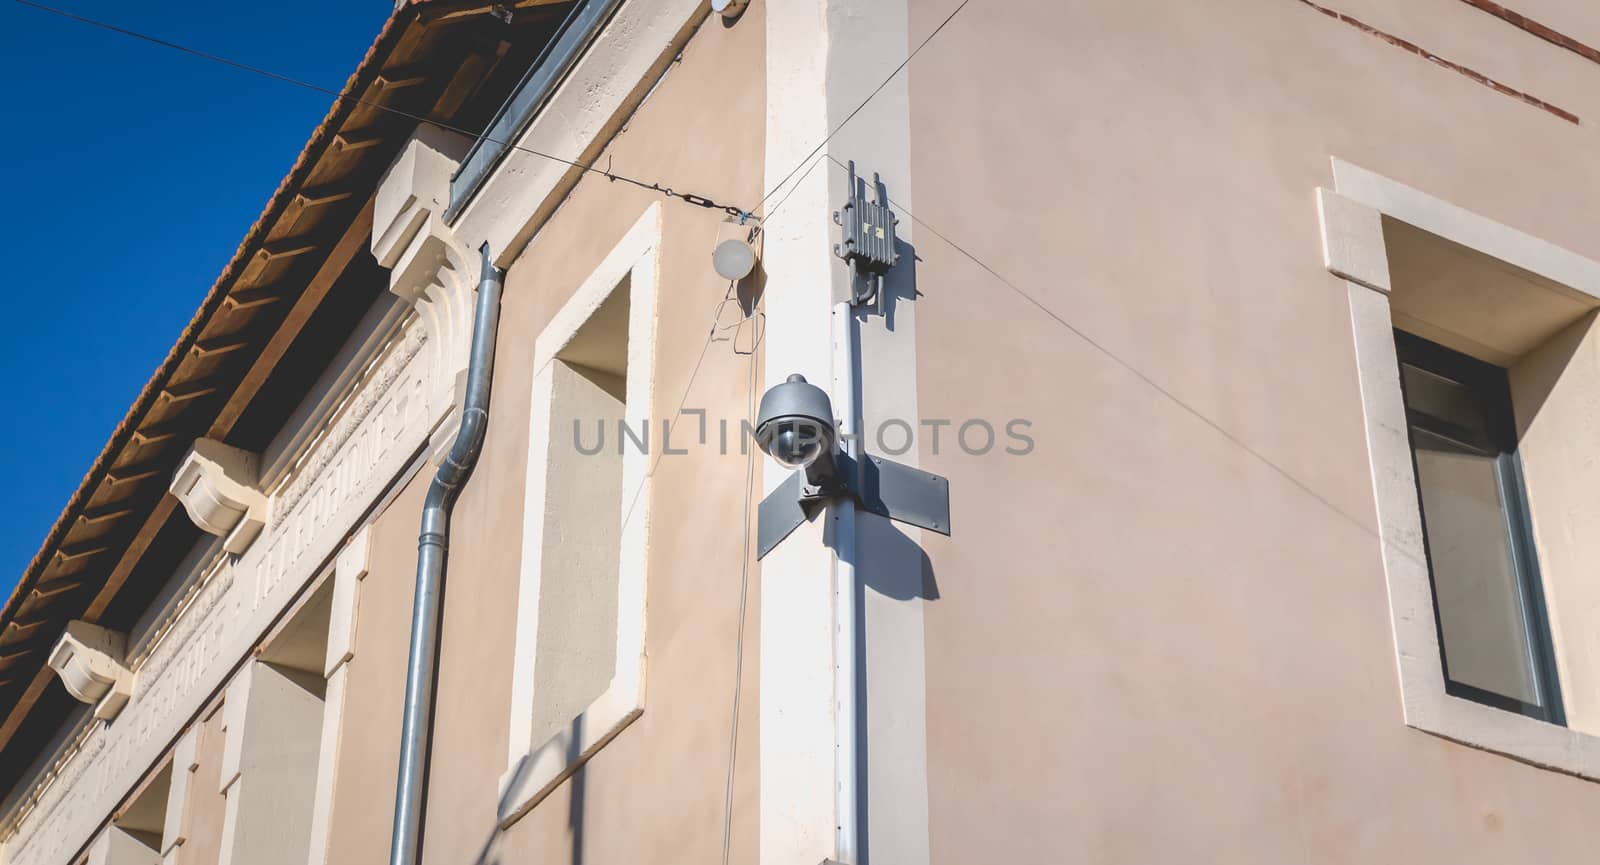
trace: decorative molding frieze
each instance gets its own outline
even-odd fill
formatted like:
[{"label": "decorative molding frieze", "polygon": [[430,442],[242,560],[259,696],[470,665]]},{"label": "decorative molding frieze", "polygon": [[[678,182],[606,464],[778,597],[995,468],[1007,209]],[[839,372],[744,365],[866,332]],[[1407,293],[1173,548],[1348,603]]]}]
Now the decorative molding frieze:
[{"label": "decorative molding frieze", "polygon": [[95,717],[105,721],[114,718],[127,702],[132,675],[124,665],[127,635],[78,620],[70,621],[50,653],[48,664],[58,675],[67,691],[80,702],[96,704]]},{"label": "decorative molding frieze", "polygon": [[441,371],[438,383],[441,390],[428,396],[437,413],[436,437],[451,434],[455,425],[442,422],[459,404],[469,360],[475,293],[481,267],[480,256],[455,234],[443,218],[449,199],[449,180],[471,141],[460,135],[425,124],[418,129],[384,175],[374,199],[374,218],[371,248],[380,265],[390,269],[390,291],[414,307],[428,331],[431,367]]},{"label": "decorative molding frieze", "polygon": [[132,699],[114,723],[93,727],[52,776],[19,802],[13,834],[0,847],[0,861],[8,865],[69,865],[120,801],[191,722],[288,605],[301,592],[361,518],[426,443],[435,419],[425,395],[436,391],[424,324],[413,317],[355,382],[321,435],[265,499],[272,520],[244,554],[219,560],[165,632],[132,671]]},{"label": "decorative molding frieze", "polygon": [[225,539],[224,547],[228,552],[237,554],[245,551],[259,534],[266,521],[266,498],[258,488],[259,456],[207,438],[197,439],[174,474],[169,490],[182,504],[193,522],[205,532]]},{"label": "decorative molding frieze", "polygon": [[330,422],[328,431],[314,443],[307,456],[279,485],[272,497],[273,509],[279,513],[293,512],[299,503],[324,474],[330,464],[344,452],[344,446],[359,433],[367,433],[366,422],[370,414],[379,406],[381,396],[387,394],[398,378],[410,371],[410,366],[428,339],[423,327],[413,325],[394,341],[369,372],[355,383],[355,394]]}]

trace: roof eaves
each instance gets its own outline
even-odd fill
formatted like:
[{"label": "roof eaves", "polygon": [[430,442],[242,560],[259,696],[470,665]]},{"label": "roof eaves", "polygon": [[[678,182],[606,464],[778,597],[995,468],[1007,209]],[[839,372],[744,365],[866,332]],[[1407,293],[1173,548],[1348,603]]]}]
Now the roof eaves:
[{"label": "roof eaves", "polygon": [[446,2],[446,0],[407,0],[392,13],[296,159],[214,283],[189,323],[122,419],[57,518],[0,613],[0,639],[9,630],[29,593],[33,591],[44,568],[58,549],[66,533],[133,434],[209,320],[217,312],[230,287],[249,260],[253,249],[262,243],[275,218],[283,212],[319,156],[331,142],[344,119],[358,102],[358,95],[382,66],[383,58],[421,6]]}]

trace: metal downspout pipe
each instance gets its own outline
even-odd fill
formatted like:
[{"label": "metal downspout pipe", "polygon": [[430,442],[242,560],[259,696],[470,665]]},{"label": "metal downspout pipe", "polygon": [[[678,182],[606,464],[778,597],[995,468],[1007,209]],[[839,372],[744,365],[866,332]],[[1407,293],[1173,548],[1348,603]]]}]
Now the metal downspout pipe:
[{"label": "metal downspout pipe", "polygon": [[[859,781],[863,770],[858,747],[862,729],[858,690],[858,667],[861,659],[857,632],[862,618],[857,598],[857,520],[855,499],[842,495],[830,505],[834,521],[834,620],[835,818],[836,822],[835,859],[842,865],[859,865],[862,820]],[[838,416],[838,435],[841,446],[856,467],[861,459],[860,414],[857,398],[859,361],[854,303],[847,301],[837,303],[832,310],[832,348],[834,405]]]},{"label": "metal downspout pipe", "polygon": [[467,378],[459,428],[449,452],[440,465],[428,490],[422,514],[400,752],[390,860],[391,865],[415,865],[419,861],[426,772],[430,748],[439,634],[442,616],[442,594],[451,512],[461,490],[478,459],[486,433],[497,328],[504,273],[492,264],[488,243],[481,248],[482,270],[478,288]]}]

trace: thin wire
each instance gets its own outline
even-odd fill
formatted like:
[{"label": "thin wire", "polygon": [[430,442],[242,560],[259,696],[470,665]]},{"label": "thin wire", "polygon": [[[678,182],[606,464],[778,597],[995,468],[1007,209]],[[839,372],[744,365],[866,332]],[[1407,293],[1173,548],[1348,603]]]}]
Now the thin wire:
[{"label": "thin wire", "polygon": [[[743,520],[743,543],[741,560],[728,752],[728,767],[725,783],[721,865],[729,865],[731,852],[731,829],[733,806],[733,789],[736,777],[739,725],[742,702],[742,680],[748,605],[749,570],[752,559],[750,546],[751,532],[751,504],[754,493],[754,469],[758,449],[748,449],[746,453],[746,471],[744,483]],[[747,419],[753,422],[756,412],[756,352],[765,330],[753,334],[749,352],[739,352],[735,345],[735,353],[748,355],[749,373],[747,392]],[[765,215],[760,227],[760,236],[764,248],[765,233],[774,223],[775,218],[792,194],[793,189]],[[824,160],[815,159],[801,177],[801,184]],[[754,321],[759,314],[764,321],[764,309],[756,308],[746,320]]]},{"label": "thin wire", "polygon": [[777,213],[803,185],[804,181],[823,160],[819,158],[812,161],[810,165],[802,176],[799,182],[795,183],[770,211],[758,218],[764,223],[769,223]]},{"label": "thin wire", "polygon": [[[730,728],[729,758],[725,794],[722,847],[722,864],[727,865],[731,847],[732,791],[736,770],[739,711],[741,706],[742,674],[747,606],[750,553],[750,505],[753,489],[753,471],[756,450],[750,448],[746,453],[746,473],[744,485],[744,524],[734,669],[734,682]],[[710,346],[719,330],[715,315],[672,417],[665,428],[661,448],[646,473],[631,495],[629,506],[622,520],[623,528],[629,524],[646,483],[654,474],[665,451],[672,431],[683,414],[683,408],[701,369]],[[755,409],[756,360],[755,349],[759,343],[759,336],[755,336],[750,352],[733,352],[748,356],[747,417],[753,417]],[[753,319],[760,310],[754,310],[748,318]],[[756,231],[764,229],[768,222],[764,222]],[[723,309],[723,303],[719,303],[717,309]]]},{"label": "thin wire", "polygon": [[333,96],[337,102],[348,101],[455,133],[506,147],[512,150],[560,163],[587,173],[599,174],[609,181],[620,181],[704,208],[721,210],[731,215],[749,218],[751,212],[733,205],[722,205],[706,196],[680,192],[656,182],[648,182],[606,169],[597,169],[592,162],[585,164],[452,125],[287,75],[200,50],[178,43],[31,0],[12,0],[17,4],[89,26],[159,46],[198,58],[325,95]]},{"label": "thin wire", "polygon": [[[714,311],[711,324],[708,328],[705,342],[674,413],[665,430],[664,441],[670,440],[670,436],[682,414],[689,393],[700,370],[713,339],[719,330]],[[623,526],[627,525],[633,514],[645,484],[654,474],[664,453],[658,452],[648,471],[631,495],[629,506],[623,518]],[[781,201],[779,206],[766,216],[758,227],[758,237],[764,237],[781,207]],[[823,160],[819,159],[806,172],[807,177]]]},{"label": "thin wire", "polygon": [[[181,44],[30,0],[12,0],[17,4],[90,26],[146,42],[325,95],[330,95],[341,101],[345,100],[471,137],[476,135],[471,131],[395,108],[366,100],[306,81],[189,47]],[[484,135],[483,140],[576,168],[585,173],[599,174],[609,181],[618,180],[707,208],[720,209],[739,218],[752,218],[750,211],[730,205],[719,205],[708,197],[679,192],[654,182],[650,183],[589,164],[585,164]],[[672,419],[668,424],[665,435],[669,437],[681,417],[683,408],[718,329],[713,319]],[[645,484],[642,480],[633,494],[622,523],[625,527],[631,518]],[[653,475],[661,457],[659,453],[647,473],[645,480]],[[781,202],[761,222],[769,221],[782,207]],[[818,162],[806,170],[807,177]]]},{"label": "thin wire", "polygon": [[[736,773],[739,712],[742,700],[742,671],[746,625],[750,555],[750,504],[753,494],[753,477],[756,449],[745,451],[746,459],[743,544],[742,549],[732,711],[730,725],[729,760],[725,791],[722,849],[722,864],[727,865],[731,848],[732,790]],[[715,313],[705,341],[664,436],[663,446],[675,427],[713,339],[719,331],[719,319]],[[753,334],[749,352],[738,351],[736,344],[732,353],[747,355],[750,368],[747,401],[747,418],[755,415],[756,353],[764,331]],[[646,475],[633,492],[622,523],[625,527],[631,519],[646,481],[653,475],[665,450],[664,445]],[[766,215],[749,239],[764,242],[765,235],[788,199],[788,194]],[[806,179],[824,160],[816,159],[806,170],[801,180]],[[764,317],[764,311],[758,307],[746,318],[753,321],[758,315]],[[731,287],[717,307],[720,312],[732,291]]]},{"label": "thin wire", "polygon": [[892,81],[972,0],[963,0],[960,4],[925,38],[908,55],[883,81],[832,130],[777,184],[758,202],[757,209],[762,208],[770,198],[790,180],[801,167],[819,153],[823,147]]},{"label": "thin wire", "polygon": [[[276,72],[30,0],[12,0],[19,5],[246,72],[434,126],[602,176],[701,206],[751,218],[751,211],[718,204],[707,197],[677,191],[660,185],[564,158],[445,123]],[[939,230],[890,197],[891,203],[922,227],[1079,338],[1358,529],[1389,545],[1366,525],[1250,445],[1074,325]],[[755,209],[760,209],[843,129],[972,1],[963,0],[917,47],[763,197]],[[739,688],[736,680],[733,742],[730,746],[728,803],[725,807],[723,861],[727,862],[734,760],[736,753]],[[666,433],[674,429],[717,330],[713,322]],[[740,628],[736,657],[736,670],[742,665],[743,633],[748,567],[748,504],[747,500],[744,562],[740,595]],[[623,524],[628,524],[644,483],[636,488]],[[769,222],[793,193],[793,189],[761,220]],[[747,459],[746,499],[749,498],[753,453]],[[816,160],[806,170],[803,181],[821,160]],[[844,168],[843,163],[829,153],[825,157]],[[661,453],[646,476],[654,475]],[[1395,548],[1400,554],[1411,556],[1407,551]],[[754,381],[754,358],[750,363]]]},{"label": "thin wire", "polygon": [[[742,674],[747,612],[750,554],[750,519],[756,449],[750,449],[746,455],[743,512],[743,542],[739,588],[728,764],[726,780],[721,864],[728,865],[730,857],[734,783],[736,774],[739,721],[742,698]],[[756,411],[756,378],[757,364],[753,346],[749,356],[749,374],[747,394],[747,416],[753,419]]]},{"label": "thin wire", "polygon": [[[670,441],[670,436],[682,414],[684,405],[706,357],[716,329],[714,321],[712,327],[708,329],[706,337],[671,420],[667,424],[663,436],[663,452],[666,442]],[[663,454],[659,451],[654,460],[633,492],[628,509],[624,515],[622,526],[626,527],[631,519],[642,492],[649,480],[653,476]]]},{"label": "thin wire", "polygon": [[[890,198],[891,204],[921,227],[992,276],[1000,283],[1030,303],[1038,310],[1210,428],[1362,532],[1376,539],[1383,545],[1420,564],[1426,564],[1410,552],[1387,541],[1361,520],[1350,514],[1286,469],[1264,455],[1214,420],[1182,399],[1085,332],[1072,324],[944,233],[913,213],[901,203]],[[844,167],[831,153],[827,158]]]}]

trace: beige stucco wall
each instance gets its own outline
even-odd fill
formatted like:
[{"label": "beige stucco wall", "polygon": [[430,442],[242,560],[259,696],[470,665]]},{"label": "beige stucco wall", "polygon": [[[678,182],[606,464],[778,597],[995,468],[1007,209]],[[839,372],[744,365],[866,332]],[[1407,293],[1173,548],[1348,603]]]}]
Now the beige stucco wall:
[{"label": "beige stucco wall", "polygon": [[[1578,862],[1593,858],[1600,787],[1404,727],[1345,288],[1321,267],[1314,189],[1330,185],[1334,155],[1590,257],[1600,256],[1594,123],[1600,115],[1600,69],[1454,0],[1326,2],[1581,116],[1576,127],[1290,0],[1230,0],[1214,3],[1019,3],[970,7],[917,58],[911,72],[916,214],[1106,350],[1097,349],[920,227],[917,237],[919,401],[924,417],[1032,420],[1032,455],[974,457],[922,443],[921,466],[951,477],[954,537],[923,535],[939,597],[926,608],[931,847],[936,861],[1249,862]],[[948,0],[917,0],[910,35],[918,41],[954,8]],[[1556,3],[1592,35],[1597,16]]]},{"label": "beige stucco wall", "polygon": [[[662,459],[653,478],[645,714],[599,752],[587,767],[504,833],[494,831],[498,781],[506,768],[534,340],[576,287],[659,195],[591,176],[583,180],[509,270],[503,304],[488,436],[480,463],[454,511],[423,861],[440,865],[473,862],[491,841],[497,861],[671,862],[716,860],[720,855],[742,541],[739,519],[747,464],[737,451],[718,457],[713,426],[710,447]],[[759,4],[731,29],[714,16],[702,25],[671,70],[599,160],[630,176],[664,179],[676,188],[751,207],[760,198],[764,105],[761,8]],[[375,520],[371,569],[362,586],[356,651],[351,666],[333,818],[331,863],[377,863],[387,856],[417,528],[429,467]],[[734,430],[746,413],[751,361],[719,340],[698,360],[715,310],[727,287],[709,267],[723,214],[667,199],[663,203],[653,435],[681,402],[707,411],[710,424],[727,417]],[[733,834],[733,861],[753,861],[756,839],[757,657],[753,614],[747,628]],[[674,446],[692,442],[696,420],[689,416],[674,435]],[[751,610],[758,604],[757,573],[751,571]]]}]

